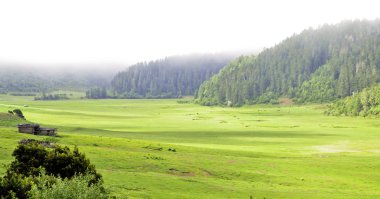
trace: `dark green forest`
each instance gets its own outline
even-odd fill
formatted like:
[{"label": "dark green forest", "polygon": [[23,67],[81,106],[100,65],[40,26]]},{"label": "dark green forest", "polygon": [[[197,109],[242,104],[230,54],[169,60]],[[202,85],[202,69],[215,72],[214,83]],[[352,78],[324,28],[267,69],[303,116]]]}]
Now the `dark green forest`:
[{"label": "dark green forest", "polygon": [[175,56],[169,57],[159,60],[148,62],[138,63],[117,74],[112,81],[111,85],[116,96],[123,98],[175,98],[188,95],[193,95],[201,84],[215,74],[232,59],[236,57],[236,56],[229,54],[204,54],[202,55],[197,55]]},{"label": "dark green forest", "polygon": [[264,50],[256,56],[243,56],[231,62],[216,75],[201,85],[196,96],[198,102],[203,105],[228,105],[239,106],[244,104],[259,103],[261,98],[269,96],[274,99],[281,97],[288,97],[299,103],[318,102],[330,102],[336,99],[343,98],[379,82],[380,78],[380,20],[370,21],[345,21],[336,25],[324,25],[316,29],[311,28],[289,38],[271,48]]}]

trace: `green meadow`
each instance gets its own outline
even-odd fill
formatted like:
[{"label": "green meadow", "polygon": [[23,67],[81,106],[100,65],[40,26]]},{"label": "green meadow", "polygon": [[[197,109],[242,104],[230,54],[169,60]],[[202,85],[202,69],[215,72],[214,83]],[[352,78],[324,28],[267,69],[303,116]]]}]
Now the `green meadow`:
[{"label": "green meadow", "polygon": [[0,112],[21,108],[27,120],[45,126],[58,128],[59,137],[54,138],[30,135],[17,133],[16,125],[19,121],[8,120],[4,114],[0,117],[0,175],[4,174],[6,165],[13,160],[11,153],[21,138],[50,139],[71,147],[78,146],[80,151],[84,152],[104,178],[106,188],[118,197],[139,198],[236,198],[330,198],[380,198],[380,118],[375,118],[326,116],[322,113],[327,109],[324,105],[291,106],[267,105],[244,106],[239,108],[207,107],[189,103],[178,103],[176,99],[154,100],[123,100],[119,99],[91,100],[34,101],[33,97],[0,95]]}]

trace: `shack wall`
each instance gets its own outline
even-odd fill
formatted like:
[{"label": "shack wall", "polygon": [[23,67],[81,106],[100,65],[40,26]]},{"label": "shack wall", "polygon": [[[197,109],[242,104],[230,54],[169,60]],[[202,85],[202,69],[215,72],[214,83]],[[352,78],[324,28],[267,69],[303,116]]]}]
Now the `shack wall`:
[{"label": "shack wall", "polygon": [[40,135],[55,136],[56,136],[55,129],[40,129],[40,131],[36,134]]},{"label": "shack wall", "polygon": [[35,130],[34,127],[19,127],[19,132],[22,133],[35,134]]}]

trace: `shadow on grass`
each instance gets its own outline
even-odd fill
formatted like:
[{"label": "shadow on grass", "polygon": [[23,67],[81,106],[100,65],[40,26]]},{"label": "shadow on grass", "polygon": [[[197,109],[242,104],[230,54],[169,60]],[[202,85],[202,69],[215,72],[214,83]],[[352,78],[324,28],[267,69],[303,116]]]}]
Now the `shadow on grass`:
[{"label": "shadow on grass", "polygon": [[57,126],[58,130],[67,134],[88,135],[109,137],[124,138],[142,139],[157,140],[168,140],[168,141],[185,139],[183,140],[194,140],[213,141],[209,139],[221,139],[229,137],[266,138],[315,138],[322,137],[337,136],[337,134],[325,133],[317,133],[301,131],[295,131],[287,130],[289,131],[279,130],[260,130],[256,131],[252,130],[232,131],[207,131],[209,132],[201,131],[176,131],[175,129],[171,129],[166,131],[142,132],[124,131],[118,131],[101,129],[93,128],[77,127]]}]

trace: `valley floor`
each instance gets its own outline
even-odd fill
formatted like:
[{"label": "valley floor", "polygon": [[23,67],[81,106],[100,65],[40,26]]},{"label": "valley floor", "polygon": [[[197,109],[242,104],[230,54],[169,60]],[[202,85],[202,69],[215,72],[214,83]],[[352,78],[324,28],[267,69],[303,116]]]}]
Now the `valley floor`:
[{"label": "valley floor", "polygon": [[[205,107],[193,104],[181,104],[174,100],[74,100],[52,101],[33,101],[31,97],[19,97],[0,95],[0,113],[20,107],[28,120],[46,126],[58,128],[59,137],[54,138],[59,144],[78,147],[80,151],[84,152],[104,178],[106,187],[117,196],[126,195],[130,198],[249,198],[251,194],[253,198],[380,198],[380,119],[374,118],[324,116],[324,105],[294,106],[247,106],[239,108]],[[5,169],[4,164],[9,164],[13,159],[11,154],[20,139],[30,137],[41,139],[48,138],[18,133],[16,127],[2,125],[0,129],[0,175],[4,174]]]}]

